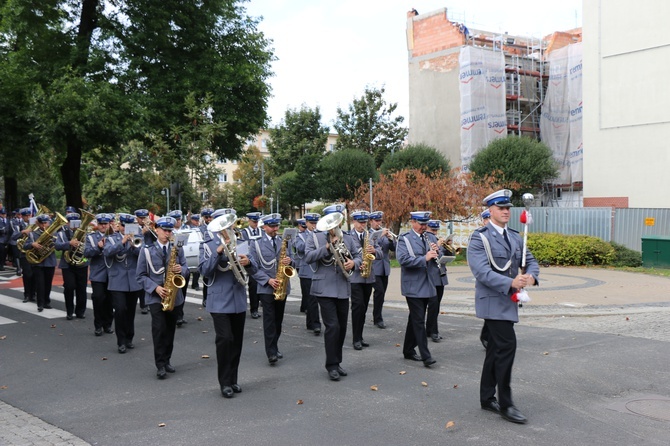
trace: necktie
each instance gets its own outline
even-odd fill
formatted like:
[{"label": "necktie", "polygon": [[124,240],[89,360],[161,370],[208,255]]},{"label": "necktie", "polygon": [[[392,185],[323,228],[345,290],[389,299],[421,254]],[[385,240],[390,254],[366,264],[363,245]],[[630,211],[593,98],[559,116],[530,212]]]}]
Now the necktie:
[{"label": "necktie", "polygon": [[421,237],[420,235],[423,244],[424,250],[427,252],[428,249],[427,248],[425,234],[421,234]]},{"label": "necktie", "polygon": [[255,228],[251,231],[253,232],[253,236],[257,236],[257,229]]},{"label": "necktie", "polygon": [[360,235],[359,233],[359,238],[361,246],[365,245],[364,244],[364,236],[362,232]]},{"label": "necktie", "polygon": [[272,238],[273,249],[276,254],[277,249],[276,242],[276,238],[274,235]]},{"label": "necktie", "polygon": [[503,231],[503,237],[506,243],[510,249],[511,251],[511,245],[510,241],[508,237],[507,231],[505,228]]},{"label": "necktie", "polygon": [[167,265],[168,261],[167,246],[163,246],[162,249],[163,249],[164,259],[164,265]]}]

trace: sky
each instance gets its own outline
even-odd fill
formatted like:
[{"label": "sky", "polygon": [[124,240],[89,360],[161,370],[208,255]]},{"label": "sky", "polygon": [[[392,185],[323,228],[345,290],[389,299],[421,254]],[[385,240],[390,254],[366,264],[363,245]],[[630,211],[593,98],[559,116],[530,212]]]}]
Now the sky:
[{"label": "sky", "polygon": [[562,0],[558,3],[533,0],[455,0],[449,1],[425,0],[250,0],[245,6],[249,15],[263,18],[258,27],[272,43],[277,60],[272,65],[273,76],[270,80],[273,96],[269,101],[268,113],[271,126],[279,125],[287,109],[299,109],[303,104],[311,108],[319,107],[323,124],[332,127],[338,106],[346,111],[354,98],[361,97],[366,87],[385,88],[385,101],[398,104],[397,114],[404,116],[407,125],[409,116],[408,57],[406,39],[407,12],[414,8],[421,14],[447,7],[448,20],[465,24],[469,28],[539,38],[555,31],[567,30],[582,26],[582,0]]}]

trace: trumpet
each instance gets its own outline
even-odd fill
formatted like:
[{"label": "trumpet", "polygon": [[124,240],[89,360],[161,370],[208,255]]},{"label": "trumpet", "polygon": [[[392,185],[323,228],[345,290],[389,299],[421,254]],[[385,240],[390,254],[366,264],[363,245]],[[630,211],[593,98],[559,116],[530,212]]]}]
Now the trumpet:
[{"label": "trumpet", "polygon": [[397,242],[398,237],[399,236],[394,233],[388,228],[384,228],[381,230],[386,229],[387,231],[387,235],[395,242]]}]

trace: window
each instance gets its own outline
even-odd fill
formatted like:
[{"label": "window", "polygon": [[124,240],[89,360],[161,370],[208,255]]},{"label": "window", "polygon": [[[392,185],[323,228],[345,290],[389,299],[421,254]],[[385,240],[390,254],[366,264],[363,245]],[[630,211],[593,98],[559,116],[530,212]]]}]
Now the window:
[{"label": "window", "polygon": [[221,158],[217,161],[222,164],[226,164],[227,163],[227,159],[222,157],[223,158]]},{"label": "window", "polygon": [[267,147],[267,139],[262,139],[261,145],[263,149],[266,149]]},{"label": "window", "polygon": [[330,152],[334,152],[334,150],[335,144],[329,144],[329,150]]},{"label": "window", "polygon": [[227,173],[221,173],[223,174],[219,174],[218,179],[219,183],[223,183],[227,182]]}]

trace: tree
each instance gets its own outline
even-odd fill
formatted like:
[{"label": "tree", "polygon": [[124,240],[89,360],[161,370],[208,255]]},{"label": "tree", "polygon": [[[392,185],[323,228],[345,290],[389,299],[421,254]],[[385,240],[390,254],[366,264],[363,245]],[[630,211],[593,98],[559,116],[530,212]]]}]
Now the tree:
[{"label": "tree", "polygon": [[286,110],[284,118],[279,126],[271,129],[269,133],[268,150],[271,156],[270,169],[276,177],[295,170],[297,164],[304,156],[315,155],[320,155],[324,153],[329,131],[329,128],[321,124],[321,116],[319,108],[311,109],[304,105],[298,110]]},{"label": "tree", "polygon": [[521,193],[536,190],[545,182],[556,177],[559,172],[551,151],[545,144],[527,137],[510,136],[503,139],[498,139],[492,142],[475,156],[470,165],[470,169],[476,180],[489,176],[495,177],[499,185],[503,186],[511,182],[517,183],[516,187],[507,187],[514,192],[514,200],[520,200]]},{"label": "tree", "polygon": [[[262,171],[261,166],[265,161],[258,148],[254,146],[250,146],[243,155],[233,176],[233,178],[237,184],[233,185],[236,190],[234,203],[234,207],[240,215],[255,210],[253,206],[254,198],[262,194],[263,188],[261,181],[264,180],[266,184],[270,182],[267,170]],[[266,175],[262,179],[262,172]],[[262,209],[257,210],[262,211]]]},{"label": "tree", "polygon": [[387,174],[406,169],[420,169],[424,174],[429,175],[435,172],[441,172],[447,175],[451,169],[450,163],[445,157],[433,147],[421,143],[410,145],[386,157],[380,168],[381,173]]},{"label": "tree", "polygon": [[322,161],[320,165],[321,172],[319,176],[320,193],[320,197],[325,200],[336,201],[343,200],[347,201],[353,198],[355,191],[362,183],[368,183],[369,178],[376,179],[378,174],[375,168],[374,160],[372,156],[358,150],[350,149],[329,153]]},{"label": "tree", "polygon": [[334,126],[338,134],[338,140],[336,144],[336,150],[351,149],[357,149],[369,154],[374,157],[376,167],[380,167],[386,156],[400,149],[408,133],[407,128],[401,126],[405,118],[401,116],[392,117],[397,107],[397,103],[387,104],[383,97],[385,88],[378,89],[367,87],[363,95],[350,104],[347,112],[338,107],[336,120]]}]

